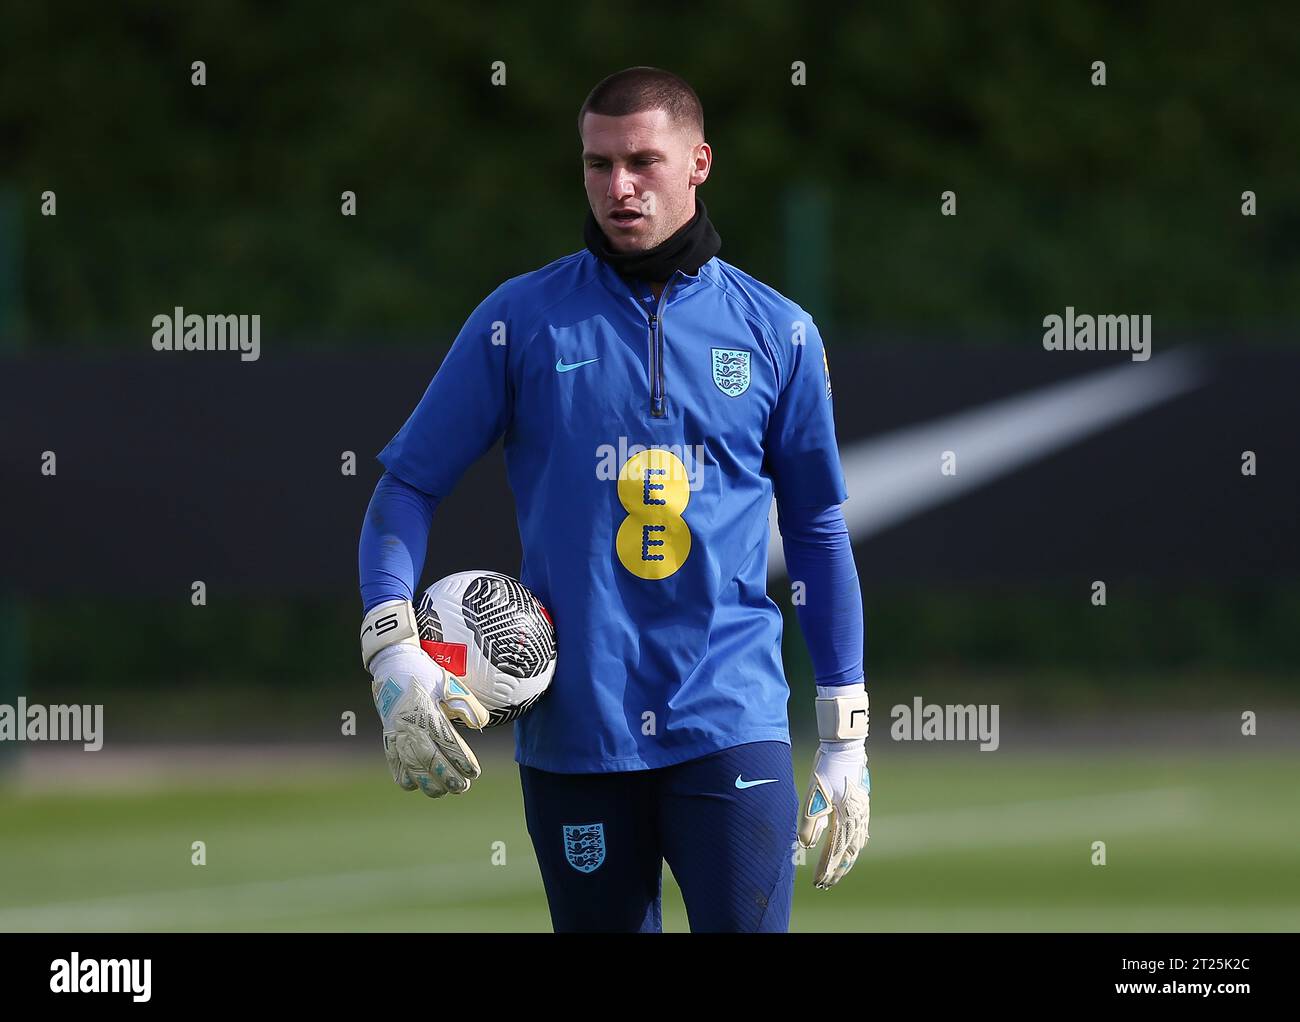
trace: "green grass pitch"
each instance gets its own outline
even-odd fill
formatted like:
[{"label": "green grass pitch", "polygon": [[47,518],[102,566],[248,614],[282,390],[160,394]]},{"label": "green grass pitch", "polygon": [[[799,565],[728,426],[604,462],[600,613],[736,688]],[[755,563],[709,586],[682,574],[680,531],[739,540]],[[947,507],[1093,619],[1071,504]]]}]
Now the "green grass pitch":
[{"label": "green grass pitch", "polygon": [[[1294,757],[1212,755],[1185,749],[1138,756],[1075,748],[1036,754],[920,751],[877,742],[872,751],[873,795],[872,841],[850,876],[830,893],[812,889],[813,852],[798,872],[792,928],[797,931],[1167,930],[1186,931],[1300,929],[1300,798]],[[523,820],[516,767],[494,756],[468,796],[434,802],[395,789],[377,748],[373,759],[267,771],[260,777],[211,775],[204,781],[85,790],[0,788],[0,930],[548,931],[546,901]],[[688,929],[680,894],[665,876],[665,930]],[[795,747],[796,778],[802,787],[810,748]],[[190,864],[194,841],[205,842],[207,865]],[[1106,865],[1092,865],[1095,841],[1105,841]]]}]

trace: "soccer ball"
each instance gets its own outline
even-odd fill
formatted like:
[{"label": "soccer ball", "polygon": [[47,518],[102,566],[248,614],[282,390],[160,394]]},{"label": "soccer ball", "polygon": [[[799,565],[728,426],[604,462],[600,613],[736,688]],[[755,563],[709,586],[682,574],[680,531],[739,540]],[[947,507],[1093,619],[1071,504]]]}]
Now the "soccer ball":
[{"label": "soccer ball", "polygon": [[420,645],[432,659],[463,683],[489,711],[489,727],[518,719],[543,695],[553,678],[557,657],[556,633],[547,610],[531,591],[510,576],[488,571],[466,571],[447,576],[427,588],[416,611]]}]

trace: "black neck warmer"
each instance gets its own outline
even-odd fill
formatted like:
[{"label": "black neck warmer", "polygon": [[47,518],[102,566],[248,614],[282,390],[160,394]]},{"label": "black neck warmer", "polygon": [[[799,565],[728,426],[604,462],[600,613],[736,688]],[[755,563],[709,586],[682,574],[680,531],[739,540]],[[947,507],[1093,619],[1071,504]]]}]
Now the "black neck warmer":
[{"label": "black neck warmer", "polygon": [[584,241],[587,248],[597,257],[603,260],[623,276],[655,283],[667,282],[678,268],[688,275],[697,274],[701,266],[718,253],[721,245],[720,238],[709,220],[703,202],[696,196],[696,215],[662,243],[648,250],[625,253],[613,250],[590,209],[584,227]]}]

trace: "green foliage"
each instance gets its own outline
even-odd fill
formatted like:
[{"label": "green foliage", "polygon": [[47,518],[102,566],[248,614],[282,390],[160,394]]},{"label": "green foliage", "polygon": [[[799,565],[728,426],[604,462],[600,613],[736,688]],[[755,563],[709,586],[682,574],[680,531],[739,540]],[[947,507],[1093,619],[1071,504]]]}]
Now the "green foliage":
[{"label": "green foliage", "polygon": [[1300,609],[1300,594],[1289,586],[1233,591],[1203,589],[1161,590],[1141,585],[1119,596],[1112,590],[1110,606],[1093,607],[1086,593],[1065,593],[1059,588],[986,590],[912,590],[868,593],[865,609],[869,668],[885,672],[930,670],[957,674],[964,670],[1060,670],[1067,666],[1081,672],[1129,671],[1255,673],[1287,676],[1300,658],[1300,637],[1293,626]]},{"label": "green foliage", "polygon": [[[232,1],[162,8],[150,3],[84,5],[71,17],[57,5],[8,5],[0,16],[0,182],[23,210],[21,316],[33,344],[140,348],[152,316],[177,304],[203,311],[255,310],[281,344],[364,343],[376,335],[418,345],[446,337],[499,281],[578,249],[584,208],[574,116],[588,90],[604,75],[637,62],[667,66],[689,78],[703,98],[716,167],[703,193],[724,239],[723,256],[780,288],[790,284],[780,197],[808,184],[829,195],[830,308],[810,310],[848,335],[901,328],[949,340],[973,335],[1037,344],[1042,315],[1069,305],[1151,313],[1166,327],[1280,328],[1300,314],[1300,186],[1293,167],[1300,130],[1300,82],[1294,72],[1300,24],[1284,6],[1249,13],[1209,4],[1138,10],[1077,0],[1039,6],[918,4],[828,13],[760,0],[725,14],[701,6],[640,19],[633,31],[596,3],[559,18],[552,7],[341,6],[328,11],[302,1],[266,5]],[[358,193],[359,217],[338,214],[343,189]],[[38,216],[43,190],[58,193],[58,217]],[[958,216],[939,217],[940,192],[957,192]],[[1240,216],[1240,193],[1257,191],[1259,216]],[[1089,84],[1091,62],[1107,61],[1108,85]],[[208,85],[190,85],[191,61],[207,62]],[[807,62],[807,86],[790,85],[793,61]],[[495,60],[506,62],[507,85],[489,82]]]},{"label": "green foliage", "polygon": [[[1044,678],[1083,697],[1125,697],[1131,678],[1140,677],[1146,693],[1157,698],[1190,679],[1242,678],[1279,694],[1294,694],[1294,664],[1300,661],[1300,638],[1293,625],[1300,616],[1300,591],[1283,585],[1265,589],[1164,591],[1143,586],[1124,592],[1123,606],[1093,607],[1085,596],[1050,587],[995,590],[869,590],[865,604],[867,672],[873,686],[908,678],[960,679],[981,675],[1010,690],[1040,688]],[[173,601],[88,599],[32,602],[24,608],[26,655],[31,671],[29,691],[48,701],[86,701],[97,692],[113,691],[144,718],[181,712],[175,705],[203,692],[193,711],[196,726],[204,715],[238,721],[259,687],[312,713],[365,689],[356,638],[360,612],[354,598],[307,600],[258,599],[196,608]],[[793,609],[786,606],[784,648],[787,673],[795,693],[810,691],[812,668]],[[791,702],[792,719],[801,725],[810,705],[796,697]],[[150,621],[149,642],[141,642],[140,620]],[[75,641],[69,639],[68,622],[75,622]]]}]

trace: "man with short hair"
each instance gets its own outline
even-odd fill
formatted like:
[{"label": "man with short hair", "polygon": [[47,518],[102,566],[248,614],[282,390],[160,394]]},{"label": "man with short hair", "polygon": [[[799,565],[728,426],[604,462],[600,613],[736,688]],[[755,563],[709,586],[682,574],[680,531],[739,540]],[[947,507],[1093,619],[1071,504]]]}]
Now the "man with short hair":
[{"label": "man with short hair", "polygon": [[[360,544],[364,650],[384,724],[386,753],[397,784],[433,797],[467,791],[480,766],[450,720],[478,728],[487,718],[480,704],[409,640],[375,638],[376,614],[407,620],[434,510],[473,462],[502,435],[523,548],[521,579],[549,608],[557,631],[558,663],[550,691],[515,727],[526,816],[556,931],[659,931],[663,861],[679,881],[692,931],[783,931],[788,928],[798,844],[811,848],[830,829],[814,882],[827,889],[847,873],[868,837],[869,788],[861,594],[840,504],[847,498],[835,439],[828,363],[817,327],[801,307],[716,256],[721,242],[696,194],[712,168],[700,101],[687,82],[666,71],[636,66],[597,84],[578,113],[588,212],[584,250],[501,284],[470,316],[414,412],[379,457],[386,468],[367,513]],[[804,591],[797,612],[815,667],[820,744],[802,803],[793,783],[779,609],[766,595],[769,512],[775,496],[789,573]],[[614,472],[601,468],[618,451]]]}]

